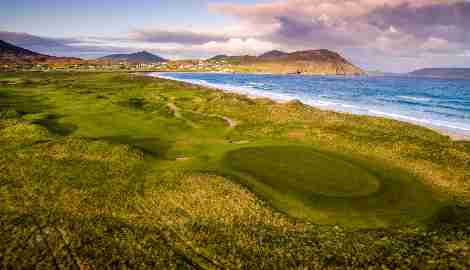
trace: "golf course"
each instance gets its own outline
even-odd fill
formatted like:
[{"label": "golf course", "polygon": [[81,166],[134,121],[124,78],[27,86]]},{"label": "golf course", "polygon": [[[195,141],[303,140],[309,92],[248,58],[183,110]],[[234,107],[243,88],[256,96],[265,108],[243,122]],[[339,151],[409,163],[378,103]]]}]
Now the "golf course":
[{"label": "golf course", "polygon": [[91,269],[113,268],[188,269],[330,269],[334,268],[363,269],[441,269],[451,266],[455,269],[470,268],[470,144],[466,141],[456,141],[431,129],[389,119],[325,111],[294,101],[281,103],[262,98],[253,98],[180,82],[146,76],[142,73],[70,72],[6,72],[0,74],[0,252],[0,268]]},{"label": "golf course", "polygon": [[225,158],[225,165],[234,170],[244,184],[252,188],[258,194],[265,196],[277,208],[295,217],[308,220],[315,223],[328,224],[339,224],[343,226],[364,227],[389,226],[393,224],[404,224],[421,220],[431,216],[438,207],[439,203],[432,198],[432,193],[413,177],[392,167],[349,157],[342,157],[336,154],[327,153],[303,146],[268,146],[264,147],[243,148],[228,153]]}]

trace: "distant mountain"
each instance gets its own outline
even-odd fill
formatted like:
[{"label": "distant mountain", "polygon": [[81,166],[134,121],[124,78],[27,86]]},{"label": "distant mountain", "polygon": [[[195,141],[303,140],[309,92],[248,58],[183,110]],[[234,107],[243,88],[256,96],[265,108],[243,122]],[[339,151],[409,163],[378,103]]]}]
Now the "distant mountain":
[{"label": "distant mountain", "polygon": [[244,71],[251,72],[282,74],[299,74],[322,75],[363,75],[365,72],[348,61],[339,54],[329,50],[322,49],[320,50],[314,50],[298,51],[290,53],[274,50],[257,56],[230,56],[220,55],[210,59],[225,60],[229,63],[240,66]]},{"label": "distant mountain", "polygon": [[206,60],[209,61],[217,61],[224,60],[228,58],[229,58],[229,56],[222,54],[218,55],[217,55]]},{"label": "distant mountain", "polygon": [[425,69],[420,69],[409,73],[407,74],[411,76],[424,77],[448,78],[466,78],[470,79],[470,68],[423,68]]},{"label": "distant mountain", "polygon": [[284,59],[288,57],[289,55],[290,54],[277,50],[273,50],[258,56],[258,59],[270,60],[277,59]]},{"label": "distant mountain", "polygon": [[159,56],[150,53],[146,51],[141,51],[143,52],[139,52],[130,54],[114,54],[99,58],[98,60],[114,61],[118,61],[134,63],[155,63],[164,62],[169,61]]},{"label": "distant mountain", "polygon": [[405,75],[402,73],[384,72],[385,71],[375,70],[367,70],[369,71],[365,71],[368,76],[377,76],[381,77],[385,76],[390,77],[402,77]]},{"label": "distant mountain", "polygon": [[65,47],[70,50],[71,48],[65,45],[64,44],[63,39],[57,39],[47,38],[36,36],[26,33],[11,32],[5,31],[0,31],[0,39],[4,41],[15,45],[20,47],[39,52],[43,51],[44,49],[48,49],[49,52],[52,49],[56,50],[57,49],[62,49]]},{"label": "distant mountain", "polygon": [[207,61],[211,62],[218,61],[225,61],[230,64],[239,65],[245,63],[252,62],[256,61],[257,57],[255,56],[246,55],[240,56],[232,56],[222,55],[218,55],[208,59]]},{"label": "distant mountain", "polygon": [[36,52],[19,47],[1,40],[0,41],[0,64],[24,64],[47,63],[62,63],[77,62],[82,60],[77,58],[58,57],[37,53]]},{"label": "distant mountain", "polygon": [[47,56],[19,47],[18,47],[12,44],[0,40],[0,55],[3,56],[27,57],[34,57]]}]

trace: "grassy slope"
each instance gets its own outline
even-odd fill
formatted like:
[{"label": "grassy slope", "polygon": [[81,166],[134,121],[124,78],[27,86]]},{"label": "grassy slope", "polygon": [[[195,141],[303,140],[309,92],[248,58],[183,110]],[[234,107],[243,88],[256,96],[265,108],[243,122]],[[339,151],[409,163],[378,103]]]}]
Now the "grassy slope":
[{"label": "grassy slope", "polygon": [[[338,152],[344,156],[394,169],[379,169],[380,177],[394,178],[404,170],[403,179],[412,178],[433,191],[433,197],[447,202],[451,196],[461,203],[468,202],[469,186],[469,147],[464,143],[454,142],[429,130],[390,120],[324,112],[295,103],[281,105],[265,100],[255,100],[174,82],[123,74],[95,74],[25,73],[27,74],[0,74],[0,106],[2,113],[0,124],[1,157],[0,194],[2,239],[6,239],[0,247],[0,253],[3,265],[27,266],[39,262],[45,268],[60,264],[98,267],[123,265],[172,268],[225,267],[292,267],[306,265],[314,268],[337,267],[394,266],[398,261],[407,266],[436,266],[453,264],[464,267],[468,261],[469,232],[466,208],[448,206],[439,211],[427,226],[354,231],[333,227],[322,227],[291,219],[273,211],[246,189],[217,175],[229,175],[227,167],[220,163],[225,153],[245,147],[285,144],[306,145],[327,153]],[[296,199],[291,209],[283,209],[276,199],[263,196],[275,206],[291,214],[299,205]],[[378,226],[384,221],[367,220],[361,224],[349,219],[352,226]],[[265,195],[245,181],[253,180],[249,176],[239,180],[261,195]],[[222,117],[229,117],[237,122],[237,127],[229,127]],[[405,189],[398,185],[395,195]]]}]

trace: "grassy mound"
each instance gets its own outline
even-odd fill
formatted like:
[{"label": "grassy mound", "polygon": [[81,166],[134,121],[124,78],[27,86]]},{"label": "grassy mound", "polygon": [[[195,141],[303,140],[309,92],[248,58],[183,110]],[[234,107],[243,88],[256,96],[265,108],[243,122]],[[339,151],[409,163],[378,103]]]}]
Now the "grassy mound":
[{"label": "grassy mound", "polygon": [[420,222],[431,216],[439,207],[428,190],[410,175],[395,169],[382,165],[377,162],[361,160],[360,158],[344,157],[303,146],[266,146],[244,148],[229,152],[225,156],[223,162],[225,168],[244,183],[263,196],[279,209],[299,218],[305,218],[315,223],[330,224],[340,224],[344,226],[361,227],[378,227],[408,223]]}]

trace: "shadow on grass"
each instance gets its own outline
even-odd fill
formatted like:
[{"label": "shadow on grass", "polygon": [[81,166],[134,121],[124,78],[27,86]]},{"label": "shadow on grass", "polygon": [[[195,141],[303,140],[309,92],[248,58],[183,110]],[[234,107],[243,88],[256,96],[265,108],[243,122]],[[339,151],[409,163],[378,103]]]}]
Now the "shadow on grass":
[{"label": "shadow on grass", "polygon": [[73,133],[77,128],[75,124],[61,123],[58,120],[63,117],[62,115],[46,113],[51,107],[41,102],[37,97],[30,95],[26,95],[17,91],[0,91],[0,111],[5,111],[16,112],[16,117],[21,117],[30,114],[35,114],[44,113],[44,116],[38,119],[34,119],[31,123],[43,126],[51,133],[63,136]]},{"label": "shadow on grass", "polygon": [[134,98],[129,98],[128,100],[122,101],[117,102],[116,104],[120,106],[127,107],[131,109],[138,110],[143,110],[144,106],[149,103],[143,98],[138,98],[132,97]]},{"label": "shadow on grass", "polygon": [[46,116],[41,119],[34,120],[33,123],[44,127],[50,132],[58,135],[65,136],[69,135],[75,131],[78,127],[76,125],[68,123],[60,123],[58,120],[63,117],[63,116],[56,114],[47,114]]},{"label": "shadow on grass", "polygon": [[171,148],[172,144],[171,142],[160,138],[150,137],[142,137],[120,136],[111,136],[107,137],[99,137],[93,139],[109,141],[110,142],[129,145],[138,149],[146,154],[150,155],[155,158],[161,159],[165,159],[170,148]]},{"label": "shadow on grass", "polygon": [[17,91],[13,92],[14,91],[4,91],[0,90],[0,110],[13,110],[17,111],[20,116],[27,114],[35,113],[39,113],[51,107],[44,104],[35,97],[33,96],[24,94]]},{"label": "shadow on grass", "polygon": [[[456,205],[447,205],[449,206],[442,207],[433,217],[429,225],[429,228],[434,229],[439,229],[448,227],[469,226],[470,224],[470,206]],[[470,234],[470,227],[466,227],[469,231]]]}]

